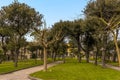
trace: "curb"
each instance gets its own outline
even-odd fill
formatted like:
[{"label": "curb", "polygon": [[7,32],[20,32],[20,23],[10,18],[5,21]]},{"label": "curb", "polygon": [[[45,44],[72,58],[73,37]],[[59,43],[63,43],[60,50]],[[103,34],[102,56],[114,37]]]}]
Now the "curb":
[{"label": "curb", "polygon": [[[42,79],[41,79],[30,76],[30,73],[28,77],[30,80],[44,80]],[[58,62],[58,64],[62,63],[62,61],[58,61],[54,63],[57,63]]]},{"label": "curb", "polygon": [[[11,73],[22,70],[31,68],[43,65],[43,62],[42,64],[34,65],[35,66],[30,66],[23,68],[11,71],[6,72],[4,73],[0,73],[0,75],[8,74]],[[53,62],[48,62],[51,63]]]},{"label": "curb", "polygon": [[43,80],[41,79],[35,78],[30,76],[27,77],[31,80]]},{"label": "curb", "polygon": [[15,70],[3,73],[0,73],[0,75],[8,74],[11,73],[22,70],[31,68],[43,65],[44,64],[39,64],[41,65],[31,66],[27,67]]}]

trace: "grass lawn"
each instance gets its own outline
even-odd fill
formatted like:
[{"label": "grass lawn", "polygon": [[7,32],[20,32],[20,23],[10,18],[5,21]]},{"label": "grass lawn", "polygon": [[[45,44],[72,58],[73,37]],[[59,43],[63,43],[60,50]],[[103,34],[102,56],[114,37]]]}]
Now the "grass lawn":
[{"label": "grass lawn", "polygon": [[68,62],[64,64],[60,64],[51,68],[49,68],[47,72],[42,71],[31,74],[31,76],[43,79],[44,80],[120,80],[120,71],[118,71],[111,69],[105,68],[107,69],[100,67],[102,66],[96,66],[90,63],[84,63],[86,62],[81,63],[73,62]]},{"label": "grass lawn", "polygon": [[[26,60],[24,61],[19,61],[18,63],[18,67],[14,67],[14,63],[12,62],[5,62],[1,64],[0,65],[0,74],[6,73],[18,70],[31,67],[41,65],[43,64],[43,61],[37,60],[35,64],[35,60]],[[51,61],[50,59],[49,62]]]},{"label": "grass lawn", "polygon": [[109,64],[113,66],[117,66],[118,68],[119,64],[118,62],[109,62],[106,64]]}]

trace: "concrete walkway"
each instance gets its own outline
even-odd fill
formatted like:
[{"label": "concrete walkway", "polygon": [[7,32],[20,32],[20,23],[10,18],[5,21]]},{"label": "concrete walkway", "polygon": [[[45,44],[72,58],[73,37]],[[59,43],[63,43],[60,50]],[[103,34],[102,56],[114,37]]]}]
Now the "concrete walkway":
[{"label": "concrete walkway", "polygon": [[[120,71],[120,67],[114,66],[109,64],[105,64],[106,67],[109,68]],[[103,65],[99,62],[98,61],[98,65],[102,65],[101,66]],[[89,61],[90,63],[94,63],[94,61]]]},{"label": "concrete walkway", "polygon": [[107,64],[106,63],[106,67],[116,70],[120,71],[120,67],[114,66]]},{"label": "concrete walkway", "polygon": [[[42,70],[43,70],[43,65],[40,66],[34,67],[22,70],[17,71],[12,73],[1,75],[0,76],[0,80],[31,80],[28,78],[29,74]],[[60,61],[54,63],[48,64],[48,67],[51,67],[56,65],[62,62]]]},{"label": "concrete walkway", "polygon": [[[35,67],[34,67],[22,70],[17,71],[12,73],[1,75],[0,76],[0,80],[31,80],[27,77],[29,77],[29,74],[42,70],[43,70],[43,65]],[[120,67],[117,67],[106,64],[106,67],[114,69],[120,71]],[[54,63],[48,64],[48,67],[51,67],[56,65],[62,62],[60,61]],[[93,63],[93,61],[89,61],[92,63]],[[101,64],[100,63],[100,65],[101,65]]]}]

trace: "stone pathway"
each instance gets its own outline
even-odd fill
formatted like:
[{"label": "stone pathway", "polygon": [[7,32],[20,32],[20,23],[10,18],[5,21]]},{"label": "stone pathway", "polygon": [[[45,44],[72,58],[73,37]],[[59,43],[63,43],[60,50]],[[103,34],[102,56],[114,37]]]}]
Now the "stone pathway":
[{"label": "stone pathway", "polygon": [[[29,74],[42,70],[43,70],[43,65],[40,66],[34,67],[26,69],[21,70],[14,72],[8,74],[0,75],[0,80],[31,80],[28,78]],[[54,63],[48,64],[48,67],[51,67],[56,65],[62,62],[60,61]]]}]

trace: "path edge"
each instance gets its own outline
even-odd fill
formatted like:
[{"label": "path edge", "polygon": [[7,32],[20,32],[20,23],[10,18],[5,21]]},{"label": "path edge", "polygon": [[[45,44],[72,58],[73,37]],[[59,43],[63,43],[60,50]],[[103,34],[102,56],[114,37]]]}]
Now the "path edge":
[{"label": "path edge", "polygon": [[29,75],[28,78],[31,80],[41,80],[43,79],[36,78]]}]

